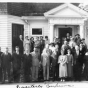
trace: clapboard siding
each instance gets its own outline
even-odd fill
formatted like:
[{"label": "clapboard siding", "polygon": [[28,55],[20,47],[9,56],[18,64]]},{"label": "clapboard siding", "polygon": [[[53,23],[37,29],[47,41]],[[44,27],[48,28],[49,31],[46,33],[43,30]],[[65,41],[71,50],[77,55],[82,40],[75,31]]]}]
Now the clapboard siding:
[{"label": "clapboard siding", "polygon": [[11,25],[8,21],[7,26],[7,28],[8,32],[7,30],[8,36],[7,34],[8,37],[8,41],[7,39],[8,43],[8,46],[10,54],[12,51],[12,34]]},{"label": "clapboard siding", "polygon": [[7,15],[0,15],[0,46],[3,52],[5,52],[5,48],[8,47],[7,44]]},{"label": "clapboard siding", "polygon": [[8,15],[0,15],[0,47],[1,47],[3,52],[5,52],[5,48],[8,47],[9,48],[9,52],[12,53],[12,23],[19,24],[20,24],[24,25],[24,29],[25,27],[24,32],[24,36],[27,35],[28,31],[28,26],[25,22],[21,20],[21,17],[14,16]]},{"label": "clapboard siding", "polygon": [[[24,36],[28,35],[28,24],[25,24],[24,27]],[[30,30],[30,29],[29,28],[29,30]]]},{"label": "clapboard siding", "polygon": [[[14,16],[10,15],[8,15],[8,29],[7,27],[8,31],[8,41],[7,39],[8,43],[9,50],[12,54],[12,23],[19,24],[25,25],[23,24],[25,24],[24,21],[21,20],[21,17]],[[25,31],[24,32],[25,34]]]},{"label": "clapboard siding", "polygon": [[84,27],[85,37],[85,41],[87,45],[87,49],[88,47],[88,20],[87,20],[85,21],[84,22]]}]

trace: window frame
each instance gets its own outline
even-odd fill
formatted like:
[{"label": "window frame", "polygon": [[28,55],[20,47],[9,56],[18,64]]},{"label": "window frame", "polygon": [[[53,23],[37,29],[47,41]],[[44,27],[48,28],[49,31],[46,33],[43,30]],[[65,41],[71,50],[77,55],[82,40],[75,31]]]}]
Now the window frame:
[{"label": "window frame", "polygon": [[[33,27],[31,30],[31,35],[34,36],[43,36],[43,28],[41,27]],[[42,34],[32,34],[32,30],[34,29],[38,30],[36,29],[41,29],[42,30]]]}]

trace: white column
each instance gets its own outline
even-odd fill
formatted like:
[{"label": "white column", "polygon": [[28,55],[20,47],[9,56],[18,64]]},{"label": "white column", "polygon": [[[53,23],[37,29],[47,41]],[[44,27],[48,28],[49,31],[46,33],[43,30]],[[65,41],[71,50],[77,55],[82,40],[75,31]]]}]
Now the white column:
[{"label": "white column", "polygon": [[49,24],[49,35],[50,43],[53,42],[54,34],[54,24]]},{"label": "white column", "polygon": [[79,24],[79,28],[81,28],[79,30],[81,39],[82,38],[84,38],[84,27],[82,23],[80,26]]},{"label": "white column", "polygon": [[30,28],[30,24],[28,22],[28,36],[30,36],[30,30],[29,32]]},{"label": "white column", "polygon": [[29,20],[24,20],[25,23],[24,28],[24,37],[27,36],[31,35],[30,34],[30,30],[29,32],[30,28],[30,25],[28,21]]}]

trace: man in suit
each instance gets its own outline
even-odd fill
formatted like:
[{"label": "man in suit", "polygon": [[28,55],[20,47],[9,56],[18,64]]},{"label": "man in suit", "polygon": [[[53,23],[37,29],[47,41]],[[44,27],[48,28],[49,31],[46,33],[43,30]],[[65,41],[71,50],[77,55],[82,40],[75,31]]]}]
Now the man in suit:
[{"label": "man in suit", "polygon": [[29,49],[27,49],[26,48],[25,53],[23,56],[23,64],[24,76],[25,82],[29,82],[31,80],[30,77],[31,73],[32,61],[32,57],[30,53],[29,55]]},{"label": "man in suit", "polygon": [[58,58],[60,54],[60,51],[58,49],[59,47],[57,43],[55,46],[54,52],[53,50],[51,57],[52,57],[52,65],[53,77],[53,81],[58,80],[59,72],[59,67],[57,61],[58,63]]},{"label": "man in suit", "polygon": [[68,32],[66,35],[66,41],[69,42],[70,40],[70,34]]},{"label": "man in suit", "polygon": [[60,49],[61,49],[61,45],[62,46],[60,38],[56,38],[56,42],[53,44],[58,44],[59,48]]},{"label": "man in suit", "polygon": [[39,56],[40,54],[40,47],[41,43],[40,42],[39,37],[36,37],[35,43],[34,44],[34,48],[35,46],[38,50]]},{"label": "man in suit", "polygon": [[39,48],[35,47],[33,52],[31,53],[32,57],[32,81],[38,81],[38,73],[40,62],[40,56],[38,50],[38,49]]},{"label": "man in suit", "polygon": [[21,68],[22,54],[20,54],[19,49],[19,47],[17,45],[15,48],[16,52],[12,54],[12,58],[13,70],[13,74],[14,82],[19,82],[20,78]]},{"label": "man in suit", "polygon": [[45,46],[45,41],[43,40],[43,36],[40,36],[40,54],[41,54]]},{"label": "man in suit", "polygon": [[43,68],[43,74],[44,80],[49,80],[49,72],[50,64],[50,60],[51,50],[49,49],[49,45],[47,43],[46,45],[41,56],[41,60]]},{"label": "man in suit", "polygon": [[49,41],[48,36],[45,36],[45,45],[48,44],[50,44],[50,39]]},{"label": "man in suit", "polygon": [[81,42],[83,46],[83,48],[86,54],[87,48],[87,44],[86,46],[85,40],[86,39],[82,38]]},{"label": "man in suit", "polygon": [[81,41],[80,35],[78,34],[76,34],[75,41],[78,46],[80,45]]},{"label": "man in suit", "polygon": [[2,56],[2,63],[3,75],[3,82],[5,82],[5,80],[9,80],[7,81],[10,82],[10,79],[11,75],[10,77],[11,66],[11,62],[12,60],[11,55],[8,51],[8,47],[6,47],[6,51],[5,52]]},{"label": "man in suit", "polygon": [[30,39],[30,52],[33,52],[34,48],[34,38],[32,36]]}]

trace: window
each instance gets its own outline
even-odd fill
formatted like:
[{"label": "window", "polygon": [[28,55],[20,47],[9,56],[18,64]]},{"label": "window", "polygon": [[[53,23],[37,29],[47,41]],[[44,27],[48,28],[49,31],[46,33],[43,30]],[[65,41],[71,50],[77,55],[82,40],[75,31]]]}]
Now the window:
[{"label": "window", "polygon": [[32,35],[42,35],[42,28],[32,28]]}]

